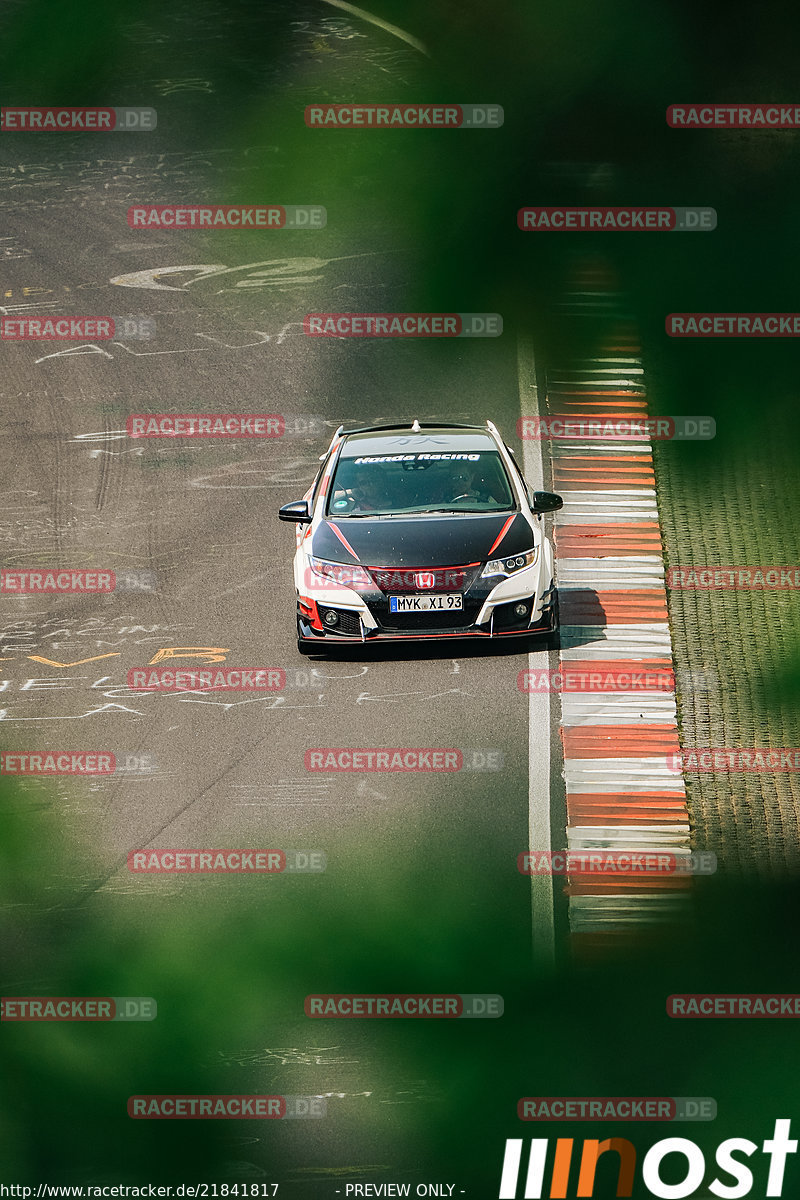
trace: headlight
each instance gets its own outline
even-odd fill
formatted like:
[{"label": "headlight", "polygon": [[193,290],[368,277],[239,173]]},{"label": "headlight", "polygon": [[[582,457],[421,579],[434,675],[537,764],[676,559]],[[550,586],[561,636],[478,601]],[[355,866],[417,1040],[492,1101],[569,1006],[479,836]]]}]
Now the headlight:
[{"label": "headlight", "polygon": [[491,560],[485,566],[482,572],[482,577],[497,575],[508,576],[524,568],[534,565],[538,557],[538,546],[522,554],[510,556],[507,558]]},{"label": "headlight", "polygon": [[320,578],[344,587],[373,586],[371,578],[361,566],[335,563],[315,558],[309,556],[309,562],[312,573]]}]

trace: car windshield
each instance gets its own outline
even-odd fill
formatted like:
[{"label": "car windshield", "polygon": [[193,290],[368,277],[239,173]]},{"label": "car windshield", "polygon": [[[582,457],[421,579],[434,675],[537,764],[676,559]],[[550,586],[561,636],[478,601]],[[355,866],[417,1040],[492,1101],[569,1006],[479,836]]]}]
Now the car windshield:
[{"label": "car windshield", "polygon": [[436,513],[490,513],[516,509],[517,505],[505,467],[497,450],[456,453],[417,453],[340,458],[331,484],[327,514],[338,517],[357,517]]}]

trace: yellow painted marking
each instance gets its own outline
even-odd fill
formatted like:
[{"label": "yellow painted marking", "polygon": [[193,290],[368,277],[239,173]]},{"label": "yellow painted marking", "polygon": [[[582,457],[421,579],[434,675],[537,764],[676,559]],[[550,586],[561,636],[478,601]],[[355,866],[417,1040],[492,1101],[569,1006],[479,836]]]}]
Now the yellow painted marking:
[{"label": "yellow painted marking", "polygon": [[226,654],[230,652],[230,648],[210,647],[168,647],[158,651],[148,665],[152,665],[164,660],[179,658],[199,658],[204,662],[208,663],[225,661]]},{"label": "yellow painted marking", "polygon": [[[72,667],[88,663],[109,657],[120,656],[120,652],[112,652],[102,655],[67,663],[63,663],[43,657],[32,655],[26,656],[31,660],[46,665],[62,668]],[[11,660],[2,660],[5,661],[13,661]]]}]

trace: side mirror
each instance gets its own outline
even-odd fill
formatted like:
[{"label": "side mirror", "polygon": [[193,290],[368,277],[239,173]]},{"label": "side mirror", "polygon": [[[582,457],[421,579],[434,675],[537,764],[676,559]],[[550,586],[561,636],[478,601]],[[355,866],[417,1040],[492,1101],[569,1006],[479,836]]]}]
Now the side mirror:
[{"label": "side mirror", "polygon": [[296,523],[310,523],[312,519],[309,510],[307,501],[303,500],[284,505],[279,510],[278,515],[280,520]]},{"label": "side mirror", "polygon": [[533,511],[540,514],[560,510],[563,506],[563,498],[557,494],[541,491],[533,491],[531,497]]}]

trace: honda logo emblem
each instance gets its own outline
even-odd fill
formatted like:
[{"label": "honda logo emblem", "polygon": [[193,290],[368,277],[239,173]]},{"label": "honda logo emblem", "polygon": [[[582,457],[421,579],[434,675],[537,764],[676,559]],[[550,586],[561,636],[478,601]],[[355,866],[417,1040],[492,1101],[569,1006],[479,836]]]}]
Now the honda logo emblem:
[{"label": "honda logo emblem", "polygon": [[415,581],[417,586],[421,589],[432,589],[435,585],[435,574],[432,572],[424,572],[415,574]]}]

